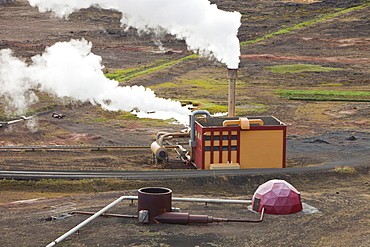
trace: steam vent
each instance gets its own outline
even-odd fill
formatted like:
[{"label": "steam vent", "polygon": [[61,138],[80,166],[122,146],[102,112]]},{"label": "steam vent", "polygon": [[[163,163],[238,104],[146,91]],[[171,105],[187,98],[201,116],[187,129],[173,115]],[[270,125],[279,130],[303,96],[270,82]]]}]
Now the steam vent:
[{"label": "steam vent", "polygon": [[261,212],[264,207],[266,214],[283,215],[291,214],[299,212],[303,209],[300,197],[300,193],[289,183],[283,180],[271,180],[259,186],[255,192],[252,199],[252,207],[254,211]]},{"label": "steam vent", "polygon": [[286,125],[272,116],[263,116],[259,117],[213,117],[201,118],[194,122],[194,139],[193,152],[194,162],[198,169],[236,169],[269,168],[285,168],[286,152]]}]

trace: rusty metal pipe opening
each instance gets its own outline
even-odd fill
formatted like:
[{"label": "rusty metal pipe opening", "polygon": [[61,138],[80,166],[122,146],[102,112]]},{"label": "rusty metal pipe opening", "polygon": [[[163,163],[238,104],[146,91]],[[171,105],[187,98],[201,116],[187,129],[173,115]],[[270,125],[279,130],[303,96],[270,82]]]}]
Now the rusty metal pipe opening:
[{"label": "rusty metal pipe opening", "polygon": [[155,220],[155,217],[162,214],[166,212],[172,212],[172,190],[167,188],[148,187],[146,188],[142,188],[138,190],[138,210],[139,222],[144,223],[150,223],[154,224],[159,222]]}]

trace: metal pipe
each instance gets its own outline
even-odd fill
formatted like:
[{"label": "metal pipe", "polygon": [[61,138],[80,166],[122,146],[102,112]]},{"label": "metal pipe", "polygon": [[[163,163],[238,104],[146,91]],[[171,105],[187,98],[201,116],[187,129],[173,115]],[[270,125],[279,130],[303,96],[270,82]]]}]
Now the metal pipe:
[{"label": "metal pipe", "polygon": [[160,137],[163,135],[178,136],[178,137],[181,136],[179,137],[183,136],[185,137],[189,136],[189,133],[179,132],[169,133],[171,132],[158,132],[156,136],[156,141],[159,142]]},{"label": "metal pipe", "polygon": [[264,124],[264,122],[260,119],[249,119],[245,117],[234,120],[227,120],[223,121],[223,127],[226,127],[230,125],[239,125],[243,130],[250,129],[250,125],[253,124],[258,124],[259,126],[263,126]]},{"label": "metal pipe", "polygon": [[123,200],[136,200],[137,198],[137,196],[123,196],[121,197],[120,197],[113,202],[108,205],[90,217],[73,228],[46,246],[47,247],[55,246],[55,245],[71,235],[87,224],[89,223],[96,218],[101,215],[106,211],[117,204]]},{"label": "metal pipe", "polygon": [[225,222],[229,221],[227,219],[219,218],[213,218],[212,216],[202,215],[194,215],[187,213],[166,212],[162,214],[155,217],[155,220],[161,223],[178,224],[187,224],[192,223],[203,224],[217,222]]},{"label": "metal pipe", "polygon": [[55,145],[51,146],[0,146],[0,149],[79,149],[106,148],[132,148],[136,149],[139,148],[143,148],[147,149],[151,147],[149,146],[142,146],[134,145],[136,146],[118,145]]},{"label": "metal pipe", "polygon": [[34,116],[27,117],[25,116],[20,116],[19,119],[14,120],[7,122],[0,122],[0,127],[4,127],[8,125],[23,121],[36,117],[36,115]]},{"label": "metal pipe", "polygon": [[174,197],[173,196],[172,201],[193,202],[208,203],[217,203],[236,204],[251,204],[252,202],[252,200],[236,200],[220,199],[216,199],[198,198],[179,198]]},{"label": "metal pipe", "polygon": [[[47,150],[48,149],[91,149],[110,148],[114,148],[131,149],[131,148],[135,149],[139,149],[143,148],[148,149],[152,148],[149,146],[134,146],[114,145],[57,145],[53,146],[0,146],[0,150],[6,149],[4,150],[23,149],[28,149],[32,150],[39,149],[37,150],[43,149]],[[179,146],[177,145],[164,145],[165,148],[176,148]]]},{"label": "metal pipe", "polygon": [[174,137],[188,137],[191,135],[188,133],[165,133],[161,135],[159,139],[157,139],[157,141],[161,147],[165,145],[163,143],[164,141],[165,140],[172,139]]},{"label": "metal pipe", "polygon": [[182,133],[178,132],[176,133],[158,132],[156,136],[156,141],[154,141],[151,145],[151,150],[155,156],[157,160],[166,160],[168,156],[168,152],[166,147],[177,148],[182,147],[178,145],[165,146],[164,143],[165,140],[168,140],[173,138],[174,137],[189,137],[190,134],[188,133]]},{"label": "metal pipe", "polygon": [[[136,215],[128,215],[114,214],[104,213],[99,216],[102,216],[112,217],[129,218],[138,218],[138,216]],[[94,215],[95,213],[95,212],[79,211],[73,211],[72,214],[79,214],[90,215]]]},{"label": "metal pipe", "polygon": [[190,144],[189,142],[190,147],[196,147],[195,134],[195,116],[197,115],[204,114],[209,118],[211,117],[209,112],[205,110],[197,110],[192,113],[190,121]]},{"label": "metal pipe", "polygon": [[187,224],[192,223],[203,224],[217,222],[236,222],[255,223],[262,222],[264,217],[264,207],[263,209],[259,220],[234,219],[217,218],[211,217],[213,216],[201,215],[193,215],[188,213],[166,212],[162,214],[155,217],[155,220],[161,223],[180,224]]},{"label": "metal pipe", "polygon": [[255,223],[262,222],[264,218],[265,208],[262,208],[261,215],[259,220],[252,220],[236,219],[228,219],[228,222],[244,222]]},{"label": "metal pipe", "polygon": [[167,132],[158,132],[156,135],[156,141],[158,142],[159,139],[161,135],[169,133]]}]

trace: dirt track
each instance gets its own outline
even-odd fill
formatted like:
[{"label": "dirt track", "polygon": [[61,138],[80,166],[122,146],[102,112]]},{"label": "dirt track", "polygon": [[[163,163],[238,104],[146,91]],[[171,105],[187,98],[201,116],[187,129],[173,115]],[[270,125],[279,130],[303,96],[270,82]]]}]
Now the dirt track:
[{"label": "dirt track", "polygon": [[[174,190],[176,196],[235,197],[249,199],[258,185],[272,178],[286,179],[302,192],[303,201],[318,208],[322,213],[313,215],[297,215],[285,217],[267,216],[265,222],[255,225],[229,224],[215,224],[203,226],[154,225],[142,226],[131,220],[99,219],[68,240],[66,244],[73,246],[135,246],[369,246],[369,162],[362,162],[355,173],[345,174],[333,171],[304,174],[260,175],[186,179],[161,179],[130,183],[123,181],[105,191],[114,190],[119,192],[87,194],[50,198],[49,193],[72,193],[51,188],[42,187],[42,183],[23,192],[0,183],[0,193],[3,201],[0,207],[2,229],[0,233],[4,246],[43,246],[81,221],[83,215],[56,222],[45,222],[51,205],[69,201],[77,202],[79,209],[97,210],[122,194],[134,194],[137,188],[147,186],[165,186]],[[368,102],[341,102],[297,101],[280,98],[274,93],[276,89],[305,89],[363,91],[370,91],[369,6],[249,45],[242,46],[242,59],[238,73],[237,112],[250,115],[273,115],[288,125],[288,166],[310,166],[329,161],[346,162],[365,159],[369,152],[370,114]],[[160,53],[149,35],[139,36],[135,30],[123,31],[119,25],[120,13],[92,8],[74,13],[69,20],[52,19],[49,13],[42,14],[22,0],[14,4],[0,7],[0,48],[11,48],[16,56],[28,59],[56,42],[84,38],[93,42],[93,52],[101,56],[107,72],[135,67],[162,59],[177,59],[189,55],[185,43],[168,36],[162,41],[168,52]],[[38,118],[38,128],[35,132],[23,124],[15,125],[8,129],[1,129],[0,145],[59,144],[149,144],[157,132],[180,130],[182,126],[144,120],[121,119],[119,113],[108,113],[88,104],[67,104],[48,100],[37,103],[33,108],[37,110],[56,102],[56,110],[67,115],[65,119],[54,119],[47,115]],[[291,26],[346,8],[360,5],[361,1],[328,1],[307,3],[303,1],[221,1],[211,1],[227,11],[240,11],[243,15],[239,36],[241,42],[249,41]],[[204,58],[180,63],[175,66],[125,82],[126,85],[160,86],[155,89],[159,97],[193,100],[203,99],[214,104],[226,105],[226,93],[199,93],[203,86],[180,84],[187,80],[203,79],[218,82],[220,87],[226,83],[226,69],[224,65]],[[151,153],[108,153],[100,154],[39,154],[0,153],[0,169],[47,169],[124,170],[150,168]],[[186,212],[205,214],[217,217],[253,218],[257,216],[238,206],[227,208],[222,206],[178,205]],[[324,72],[272,73],[265,67],[284,64],[289,65],[298,63],[340,68],[344,70]],[[133,209],[125,205],[114,209],[111,213],[133,213]],[[180,92],[161,85],[167,82],[182,85]],[[87,183],[96,191],[100,191],[102,181]],[[36,198],[42,198],[34,202],[14,203],[8,202]],[[103,122],[93,121],[102,118],[107,119]]]}]

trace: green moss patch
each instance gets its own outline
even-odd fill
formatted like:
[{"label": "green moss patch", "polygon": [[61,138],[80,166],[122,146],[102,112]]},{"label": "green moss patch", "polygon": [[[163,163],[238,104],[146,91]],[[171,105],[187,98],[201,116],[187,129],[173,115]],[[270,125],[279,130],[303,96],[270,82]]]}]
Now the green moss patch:
[{"label": "green moss patch", "polygon": [[243,42],[240,43],[241,46],[249,45],[261,41],[274,37],[279,35],[288,33],[296,29],[302,28],[319,22],[324,21],[328,19],[334,18],[338,16],[349,12],[358,10],[370,6],[370,2],[369,1],[365,1],[365,3],[359,6],[352,7],[347,9],[336,9],[340,11],[337,12],[320,15],[319,18],[300,23],[291,27],[288,27],[278,31],[268,34],[256,39]]},{"label": "green moss patch", "polygon": [[166,59],[164,59],[158,60],[151,64],[149,64],[125,70],[120,70],[105,74],[105,76],[109,79],[116,80],[120,82],[125,81],[127,81],[136,77],[137,77],[151,73],[173,65],[182,61],[185,61],[191,59],[196,58],[199,56],[197,54],[193,54],[176,60]]},{"label": "green moss patch", "polygon": [[271,72],[274,73],[292,73],[311,72],[322,72],[333,71],[344,70],[340,68],[324,67],[320,66],[322,65],[299,64],[295,64],[293,65],[279,65],[268,67],[264,67],[267,69]]},{"label": "green moss patch", "polygon": [[334,91],[330,90],[326,91],[318,90],[277,90],[276,93],[280,94],[280,98],[281,97],[293,100],[303,100],[326,101],[345,101],[366,102],[370,102],[370,92],[360,91]]},{"label": "green moss patch", "polygon": [[209,102],[205,100],[198,100],[193,102],[196,104],[197,104],[199,109],[206,110],[210,112],[212,114],[223,112],[227,112],[228,110],[228,106],[226,105],[221,105]]}]

